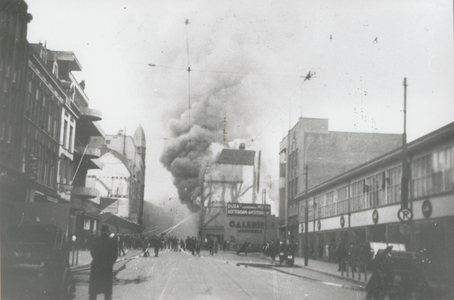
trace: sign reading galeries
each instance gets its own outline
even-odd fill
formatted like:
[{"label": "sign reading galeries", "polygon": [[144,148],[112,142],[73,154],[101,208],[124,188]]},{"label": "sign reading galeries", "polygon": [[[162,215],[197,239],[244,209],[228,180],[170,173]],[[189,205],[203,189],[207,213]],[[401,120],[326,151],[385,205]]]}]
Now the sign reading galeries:
[{"label": "sign reading galeries", "polygon": [[271,206],[266,204],[265,205],[261,204],[239,203],[227,203],[227,215],[240,215],[244,216],[259,215],[270,215],[271,211]]}]

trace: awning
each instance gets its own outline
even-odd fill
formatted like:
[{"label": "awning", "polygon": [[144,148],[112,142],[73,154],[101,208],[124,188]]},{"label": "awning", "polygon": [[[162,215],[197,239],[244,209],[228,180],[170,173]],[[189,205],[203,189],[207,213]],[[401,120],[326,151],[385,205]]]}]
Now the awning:
[{"label": "awning", "polygon": [[128,220],[115,215],[109,214],[105,214],[101,215],[101,223],[104,224],[110,225],[118,229],[118,231],[121,231],[121,229],[125,229],[135,233],[140,233],[142,229],[142,226],[138,224]]}]

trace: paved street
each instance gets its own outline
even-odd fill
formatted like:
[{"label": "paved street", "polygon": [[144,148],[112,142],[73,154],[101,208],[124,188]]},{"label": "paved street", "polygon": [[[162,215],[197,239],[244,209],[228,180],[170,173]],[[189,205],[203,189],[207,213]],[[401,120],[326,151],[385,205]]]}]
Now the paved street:
[{"label": "paved street", "polygon": [[[241,266],[237,266],[238,263],[269,263],[260,258],[252,256],[241,256],[228,252],[221,252],[211,258],[206,251],[202,251],[200,258],[184,252],[164,252],[157,258],[136,256],[119,262],[115,265],[114,294],[114,299],[363,299],[365,293],[354,287],[351,282],[345,281],[305,269],[299,268],[298,277],[283,273],[293,270],[289,268],[270,269]],[[87,299],[89,269],[74,273],[76,284],[76,299]],[[104,299],[100,294],[97,299]]]}]

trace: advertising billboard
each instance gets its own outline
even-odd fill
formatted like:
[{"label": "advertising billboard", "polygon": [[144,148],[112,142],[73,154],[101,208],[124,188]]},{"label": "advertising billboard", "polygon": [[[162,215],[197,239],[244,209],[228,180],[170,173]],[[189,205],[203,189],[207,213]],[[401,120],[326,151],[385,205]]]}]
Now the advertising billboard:
[{"label": "advertising billboard", "polygon": [[266,204],[265,205],[261,204],[239,203],[227,203],[227,215],[230,216],[257,216],[270,215],[271,213],[271,206]]}]

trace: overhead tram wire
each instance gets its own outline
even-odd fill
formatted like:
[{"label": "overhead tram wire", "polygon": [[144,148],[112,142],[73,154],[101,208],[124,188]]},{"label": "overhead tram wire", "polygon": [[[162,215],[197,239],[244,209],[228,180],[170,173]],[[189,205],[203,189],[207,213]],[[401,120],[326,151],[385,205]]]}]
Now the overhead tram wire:
[{"label": "overhead tram wire", "polygon": [[228,74],[239,75],[250,75],[257,76],[272,77],[276,77],[297,78],[303,78],[306,76],[294,75],[287,75],[271,74],[261,73],[241,72],[229,71],[209,70],[205,70],[191,69],[188,67],[187,69],[183,68],[169,66],[159,65],[153,64],[151,63],[146,65],[153,67],[161,68],[172,69],[191,72],[210,73]]}]

